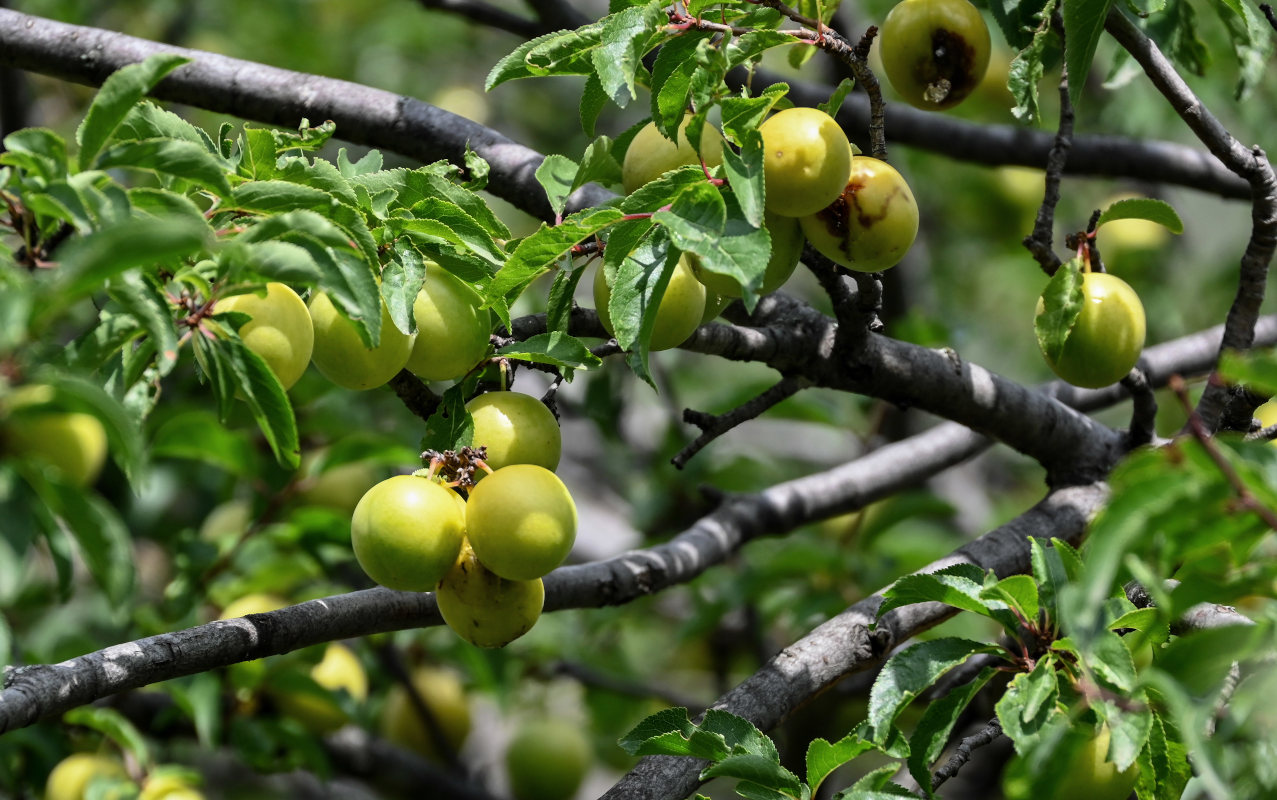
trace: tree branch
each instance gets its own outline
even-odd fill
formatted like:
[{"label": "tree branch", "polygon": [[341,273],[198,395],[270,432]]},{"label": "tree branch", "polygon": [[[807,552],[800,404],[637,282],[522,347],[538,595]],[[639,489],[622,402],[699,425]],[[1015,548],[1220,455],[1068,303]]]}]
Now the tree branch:
[{"label": "tree branch", "polygon": [[[1246,350],[1254,343],[1254,329],[1265,293],[1267,272],[1277,245],[1277,178],[1263,150],[1259,147],[1245,148],[1201,102],[1154,43],[1116,8],[1112,8],[1105,21],[1106,30],[1128,51],[1192,131],[1227,168],[1248,182],[1252,204],[1252,232],[1241,260],[1237,293],[1227,316],[1221,349]],[[1230,405],[1242,390],[1211,382],[1198,403],[1198,414],[1209,433],[1217,430]]]},{"label": "tree branch", "polygon": [[[491,129],[416,99],[346,81],[286,70],[205,52],[165,45],[109,31],[59,22],[0,8],[0,66],[11,66],[90,85],[99,85],[113,71],[157,53],[178,53],[194,60],[165,78],[151,94],[155,97],[293,129],[304,119],[334,121],[342,140],[385,149],[429,163],[441,159],[462,165],[467,144],[493,167],[487,190],[545,220],[554,220],[554,214],[533,173],[545,157]],[[573,207],[594,206],[613,195],[593,184],[574,195]]]},{"label": "tree branch", "polygon": [[[773,729],[789,712],[844,677],[878,664],[896,645],[956,614],[956,609],[936,603],[923,603],[895,609],[876,621],[876,612],[883,599],[880,591],[848,608],[775,656],[762,669],[717,700],[712,707],[745,717],[762,730]],[[1030,564],[1029,537],[1058,537],[1075,544],[1081,537],[1089,519],[1107,499],[1107,486],[1098,483],[1057,490],[1019,517],[959,549],[951,556],[931,564],[919,572],[930,572],[955,563],[972,563],[1003,576],[1028,571]],[[606,800],[678,800],[695,791],[704,762],[693,758],[660,756],[644,758],[602,797]]]},{"label": "tree branch", "polygon": [[419,4],[426,9],[454,14],[477,24],[509,32],[529,40],[546,32],[543,23],[514,14],[480,0],[418,0]]}]

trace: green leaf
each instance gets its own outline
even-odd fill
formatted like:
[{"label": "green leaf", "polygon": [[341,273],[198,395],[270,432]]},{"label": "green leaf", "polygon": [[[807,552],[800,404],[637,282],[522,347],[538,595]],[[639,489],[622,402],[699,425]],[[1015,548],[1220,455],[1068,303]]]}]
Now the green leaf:
[{"label": "green leaf", "polygon": [[149,769],[152,762],[150,751],[144,738],[134,724],[119,711],[110,707],[84,706],[63,713],[62,721],[68,725],[87,727],[100,733],[118,745],[127,753],[144,769]]},{"label": "green leaf", "polygon": [[552,331],[533,336],[523,341],[511,344],[498,350],[498,355],[515,360],[545,364],[568,369],[587,369],[601,365],[602,361],[590,351],[589,347],[582,341],[562,331]]},{"label": "green leaf", "polygon": [[619,210],[611,208],[596,208],[569,216],[559,225],[551,227],[544,224],[535,232],[521,241],[487,288],[486,296],[489,301],[499,298],[513,298],[530,282],[551,267],[575,245],[621,219],[623,215]]},{"label": "green leaf", "polygon": [[1039,346],[1048,360],[1053,363],[1059,360],[1068,336],[1080,315],[1083,303],[1081,260],[1076,257],[1061,266],[1047,284],[1041,297],[1042,312],[1036,315],[1034,324]]},{"label": "green leaf", "polygon": [[145,140],[120,142],[101,151],[94,163],[96,169],[107,169],[125,167],[144,169],[191,181],[212,191],[222,197],[230,197],[232,189],[224,171],[225,165],[201,145],[186,141],[167,139],[149,139]]},{"label": "green leaf", "polygon": [[472,443],[474,427],[473,419],[466,407],[466,397],[468,392],[473,390],[472,385],[468,390],[465,381],[454,384],[445,391],[439,406],[426,422],[426,429],[420,444],[421,451],[432,450],[442,452],[448,450],[457,450]]},{"label": "green leaf", "polygon": [[312,187],[323,191],[351,207],[357,207],[358,202],[352,185],[331,162],[320,158],[289,157],[280,160],[278,166],[274,171],[274,178]]},{"label": "green leaf", "polygon": [[933,791],[931,780],[931,765],[940,757],[948,742],[953,729],[968,706],[980,691],[996,673],[994,669],[985,667],[972,681],[954,688],[943,697],[931,703],[925,710],[910,739],[908,763],[910,773],[924,790],[929,793]]},{"label": "green leaf", "polygon": [[1121,219],[1144,219],[1160,224],[1177,234],[1183,233],[1183,223],[1170,204],[1153,198],[1128,198],[1115,202],[1103,211],[1097,223],[1097,228],[1108,222]]},{"label": "green leaf", "polygon": [[653,35],[669,20],[658,0],[652,0],[644,5],[632,7],[604,18],[600,46],[591,52],[592,64],[604,93],[623,109],[635,96],[635,72],[646,71],[642,64],[642,57],[653,45]]},{"label": "green leaf", "polygon": [[827,776],[839,767],[873,748],[872,743],[862,740],[853,733],[849,733],[836,743],[832,744],[822,738],[813,739],[809,744],[806,756],[806,779],[813,797]]},{"label": "green leaf", "polygon": [[836,117],[847,95],[854,89],[855,83],[851,78],[843,78],[831,94],[828,100],[817,105],[817,108],[832,117]]},{"label": "green leaf", "polygon": [[985,599],[1000,601],[1017,610],[1024,619],[1032,623],[1037,620],[1039,612],[1039,598],[1037,584],[1034,579],[1026,575],[1014,575],[1000,580],[991,587],[985,587],[980,596]]},{"label": "green leaf", "polygon": [[552,209],[557,216],[561,216],[566,207],[566,201],[572,190],[572,186],[579,168],[578,164],[566,156],[550,153],[536,169],[535,177],[544,189]]},{"label": "green leaf", "polygon": [[205,224],[197,224],[185,218],[134,218],[117,223],[81,238],[67,242],[58,252],[60,262],[52,288],[50,311],[64,307],[80,297],[100,289],[110,278],[128,269],[141,266],[162,265],[175,270],[181,260],[207,250],[212,238],[212,230]]},{"label": "green leaf", "polygon": [[591,72],[588,76],[583,90],[579,108],[579,114],[583,132],[590,137],[595,136],[597,121],[608,99],[603,89],[597,73]]},{"label": "green leaf", "polygon": [[[150,101],[142,100],[130,110],[115,132],[115,139],[120,140],[167,139],[184,141],[200,145],[213,157],[222,158],[216,146],[205,132],[173,113],[162,108]],[[226,168],[230,170],[230,163],[225,163]]]},{"label": "green leaf", "polygon": [[688,31],[663,44],[659,50],[653,63],[651,82],[651,114],[653,123],[664,136],[672,141],[675,132],[681,124],[686,112],[691,86],[691,77],[698,67],[697,55],[703,44],[708,44],[712,33]]},{"label": "green leaf", "polygon": [[884,601],[877,610],[879,618],[893,609],[920,602],[937,602],[992,618],[995,610],[982,595],[985,572],[973,564],[956,564],[933,573],[909,575],[900,578],[884,592]]},{"label": "green leaf", "polygon": [[227,267],[226,280],[230,283],[259,279],[295,284],[315,284],[321,281],[323,273],[308,249],[290,242],[273,240],[258,242],[247,242],[237,238],[226,244],[218,255],[218,264]]},{"label": "green leaf", "polygon": [[1243,100],[1266,75],[1267,65],[1273,51],[1273,32],[1263,18],[1244,0],[1221,0],[1213,5],[1229,33],[1234,52],[1240,67],[1240,75],[1235,94],[1236,99]]},{"label": "green leaf", "polygon": [[748,132],[755,131],[770,113],[777,103],[783,99],[788,90],[788,86],[784,84],[773,84],[756,97],[738,97],[724,98],[720,105],[723,131],[726,137],[739,144]]},{"label": "green leaf", "polygon": [[356,162],[350,162],[347,151],[343,146],[338,152],[337,165],[340,173],[349,179],[378,172],[382,169],[383,161],[381,153],[376,150],[370,150]]},{"label": "green leaf", "polygon": [[[608,280],[610,294],[607,311],[615,338],[622,349],[634,351],[636,358],[632,363],[638,376],[651,384],[651,379],[647,364],[648,348],[655,325],[657,311],[677,261],[677,253],[670,248],[668,235],[663,227],[650,228],[639,245],[633,248],[614,268],[614,273]],[[613,268],[605,252],[605,270],[610,272]]]},{"label": "green leaf", "polygon": [[292,407],[278,380],[262,358],[246,346],[238,336],[219,339],[205,350],[206,360],[211,361],[215,368],[208,371],[221,396],[238,394],[245,402],[280,465],[294,470],[299,464],[300,448],[296,423]]},{"label": "green leaf", "polygon": [[[1011,62],[1008,75],[1008,88],[1016,102],[1012,112],[1015,117],[1024,122],[1034,122],[1040,118],[1038,87],[1044,74],[1044,65],[1049,45],[1054,43],[1050,22],[1057,0],[1048,0],[1035,29]],[[990,6],[997,9],[1001,4],[994,0]]]},{"label": "green leaf", "polygon": [[136,272],[125,272],[112,278],[107,287],[108,295],[138,320],[150,338],[156,353],[155,365],[159,376],[167,375],[177,363],[178,349],[178,339],[168,300],[159,289]]},{"label": "green leaf", "polygon": [[1187,691],[1200,698],[1212,694],[1222,686],[1235,662],[1242,662],[1258,656],[1274,644],[1274,632],[1272,624],[1266,620],[1255,625],[1234,625],[1197,631],[1177,638],[1164,647],[1158,659],[1158,668],[1165,671]]},{"label": "green leaf", "polygon": [[1230,382],[1245,385],[1253,391],[1271,395],[1277,393],[1277,349],[1265,348],[1265,349],[1242,352],[1227,350],[1222,354],[1218,370],[1222,378]]},{"label": "green leaf", "polygon": [[3,139],[4,148],[7,152],[0,153],[0,163],[16,166],[32,175],[40,177],[47,183],[66,178],[69,170],[69,164],[65,141],[61,136],[51,130],[43,128],[26,128],[9,134]]},{"label": "green leaf", "polygon": [[111,74],[103,83],[76,132],[76,140],[80,147],[78,158],[80,170],[88,169],[93,160],[134,106],[166,75],[190,59],[172,54],[157,54],[140,63],[126,66]]},{"label": "green leaf", "polygon": [[761,756],[775,762],[779,762],[779,755],[774,742],[750,722],[742,717],[717,709],[708,709],[700,725],[702,730],[722,737],[728,748],[735,752],[743,752]]},{"label": "green leaf", "polygon": [[892,656],[884,665],[870,691],[868,719],[870,739],[877,744],[885,743],[891,735],[895,719],[904,708],[945,673],[963,663],[973,654],[995,652],[997,648],[975,641],[957,638],[942,638],[914,644]]},{"label": "green leaf", "polygon": [[53,481],[36,480],[36,489],[65,525],[77,543],[85,565],[96,583],[101,587],[108,601],[117,605],[123,603],[131,594],[135,576],[134,563],[129,533],[115,510],[98,495],[80,487]]},{"label": "green leaf", "polygon": [[1067,719],[1058,706],[1059,690],[1055,656],[1049,655],[1039,659],[1031,672],[1018,674],[1014,676],[1006,691],[996,704],[995,711],[1004,731],[1011,740],[1017,752],[1023,755],[1034,747],[1043,733],[1050,726]]},{"label": "green leaf", "polygon": [[780,798],[792,798],[800,796],[803,788],[797,776],[772,759],[752,753],[742,753],[731,755],[701,771],[700,779],[707,780],[717,777],[734,778],[774,790]]},{"label": "green leaf", "polygon": [[1046,27],[1055,7],[1055,0],[990,0],[988,7],[1011,48],[1018,51],[1024,49],[1032,41],[1035,29],[1039,31]]},{"label": "green leaf", "polygon": [[763,175],[762,136],[755,130],[744,133],[740,138],[741,152],[737,154],[730,146],[723,149],[723,164],[726,177],[742,213],[743,219],[755,228],[763,226],[765,194]]},{"label": "green leaf", "polygon": [[675,733],[684,738],[690,736],[695,727],[689,718],[687,709],[682,707],[665,709],[642,720],[618,740],[618,744],[627,754],[636,755],[640,747],[650,739],[671,733]]},{"label": "green leaf", "polygon": [[1105,18],[1110,8],[1111,0],[1063,0],[1062,12],[1065,34],[1065,60],[1068,72],[1070,98],[1075,108],[1079,107],[1079,103],[1099,40],[1103,32]]},{"label": "green leaf", "polygon": [[152,455],[158,458],[181,458],[211,464],[232,474],[245,477],[257,474],[259,467],[252,443],[243,436],[225,428],[211,411],[197,410],[180,413],[168,419],[156,429],[151,446]]},{"label": "green leaf", "polygon": [[420,254],[407,242],[400,240],[394,244],[393,255],[382,271],[381,294],[391,318],[397,328],[410,335],[417,332],[414,305],[425,281],[427,264]]},{"label": "green leaf", "polygon": [[499,61],[490,71],[485,80],[485,90],[489,91],[507,81],[537,76],[560,75],[584,75],[593,72],[591,53],[602,41],[606,19],[572,30],[562,30],[546,34],[524,43]]}]

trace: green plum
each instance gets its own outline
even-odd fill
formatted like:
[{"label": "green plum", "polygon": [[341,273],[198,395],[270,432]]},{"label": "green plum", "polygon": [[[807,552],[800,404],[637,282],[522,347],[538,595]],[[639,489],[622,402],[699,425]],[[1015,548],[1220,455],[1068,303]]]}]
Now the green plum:
[{"label": "green plum", "polygon": [[[679,260],[671,276],[656,312],[656,319],[649,346],[652,351],[664,350],[679,346],[698,328],[705,314],[707,292],[704,285],[697,280],[691,268],[689,255],[684,254]],[[593,286],[593,297],[600,322],[610,335],[615,335],[608,307],[611,296],[611,289],[606,282],[604,270],[600,266],[595,275]]]},{"label": "green plum", "polygon": [[528,464],[515,464],[496,471],[482,480],[471,490],[466,506],[466,533],[477,557],[493,573],[508,580],[525,581],[541,578],[560,564],[570,552],[576,536],[577,514],[575,504],[567,488],[554,473],[542,467]]},{"label": "green plum", "polygon": [[989,30],[979,10],[967,0],[903,0],[890,11],[881,26],[880,39],[883,66],[892,87],[909,103],[919,108],[932,110],[947,109],[959,103],[980,85],[988,67],[991,45]]},{"label": "green plum", "polygon": [[836,121],[824,112],[813,108],[795,107],[780,111],[763,122],[759,129],[763,141],[764,161],[765,203],[767,210],[782,216],[799,217],[814,213],[834,202],[846,185],[851,170],[852,152],[846,135]]},{"label": "green plum", "polygon": [[897,265],[912,245],[919,229],[919,213],[916,201],[906,181],[895,168],[883,161],[860,154],[853,159],[851,174],[843,193],[828,207],[801,219],[802,230],[815,249],[839,265],[861,272],[875,272]]},{"label": "green plum", "polygon": [[117,760],[108,756],[90,753],[73,753],[58,763],[48,775],[44,796],[46,800],[84,800],[91,783],[98,779],[126,781],[128,776],[122,764]]},{"label": "green plum", "polygon": [[541,579],[515,581],[501,578],[480,563],[468,541],[463,544],[456,562],[438,585],[435,596],[445,623],[462,638],[474,645],[487,648],[502,647],[529,631],[540,617],[544,600],[544,587]]},{"label": "green plum", "polygon": [[[771,211],[765,211],[764,224],[771,237],[772,251],[757,294],[766,295],[776,290],[790,278],[798,265],[806,239],[797,218],[782,216]],[[708,291],[725,299],[724,305],[731,300],[742,296],[742,288],[736,280],[727,276],[704,269],[699,260],[691,257],[690,261],[694,275]]]},{"label": "green plum", "polygon": [[[464,688],[456,673],[445,668],[422,667],[414,671],[411,677],[412,685],[437,724],[444,741],[454,753],[461,748],[471,729],[471,712]],[[381,732],[384,738],[436,762],[443,761],[435,737],[422,719],[403,686],[396,685],[388,692],[380,723]]]},{"label": "green plum", "polygon": [[[682,166],[700,163],[700,159],[688,140],[685,132],[690,115],[681,124],[677,133],[677,144],[663,136],[653,123],[647,124],[635,135],[626,151],[622,166],[622,182],[625,193],[629,194],[667,172]],[[700,152],[707,167],[712,168],[722,164],[723,137],[713,125],[707,123],[703,126],[700,141]]]},{"label": "green plum", "polygon": [[590,767],[593,755],[591,746],[579,726],[560,718],[543,718],[523,723],[511,741],[506,753],[506,767],[515,800],[568,800],[575,796]]},{"label": "green plum", "polygon": [[[1057,360],[1046,359],[1048,364],[1059,377],[1077,386],[1088,388],[1100,388],[1122,380],[1135,365],[1143,348],[1146,330],[1145,312],[1137,294],[1125,281],[1109,273],[1086,272],[1082,277],[1083,306]],[[1039,298],[1037,314],[1043,313],[1044,304]]]},{"label": "green plum", "polygon": [[403,591],[430,591],[455,562],[460,549],[466,523],[451,490],[427,478],[403,475],[385,480],[372,487],[358,503],[352,516],[351,528],[352,546],[357,560],[368,576],[382,586]]},{"label": "green plum", "polygon": [[314,332],[310,315],[305,304],[291,288],[281,283],[273,282],[266,285],[266,294],[241,294],[218,301],[215,308],[219,313],[232,311],[246,314],[252,318],[239,329],[239,336],[248,348],[263,358],[285,390],[291,388],[304,372],[311,359],[314,341]]},{"label": "green plum", "polygon": [[461,377],[477,364],[487,352],[492,326],[491,316],[481,306],[482,300],[474,290],[433,262],[428,262],[425,282],[414,303],[414,314],[418,330],[406,367],[417,376],[429,381],[450,381]]},{"label": "green plum", "polygon": [[[556,469],[560,459],[562,443],[559,423],[546,405],[530,395],[511,391],[494,391],[477,396],[465,404],[474,422],[473,445],[487,447],[486,462],[492,470],[497,470],[512,464],[535,464],[550,470]],[[475,477],[481,479],[485,473],[478,471]]]},{"label": "green plum", "polygon": [[379,344],[373,348],[366,347],[353,323],[341,316],[326,294],[316,293],[310,301],[309,309],[314,328],[314,341],[312,360],[318,370],[330,381],[350,390],[368,390],[385,384],[404,367],[412,350],[415,339],[396,328],[383,301],[381,305],[381,331]]}]

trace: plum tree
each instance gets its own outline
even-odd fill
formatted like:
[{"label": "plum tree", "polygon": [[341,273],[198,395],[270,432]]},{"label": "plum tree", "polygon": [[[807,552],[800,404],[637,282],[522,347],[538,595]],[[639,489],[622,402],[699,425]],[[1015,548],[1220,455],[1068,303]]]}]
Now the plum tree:
[{"label": "plum tree", "polygon": [[989,63],[991,40],[988,29],[978,9],[967,0],[903,0],[889,12],[881,27],[880,38],[883,66],[893,88],[910,104],[920,108],[937,110],[949,108],[961,102],[981,83]]},{"label": "plum tree", "polygon": [[[786,282],[797,268],[806,241],[798,219],[780,215],[768,210],[764,216],[764,225],[771,236],[772,250],[758,293],[762,295],[770,294]],[[731,300],[742,296],[742,288],[738,282],[727,276],[704,269],[699,260],[693,257],[688,257],[693,273],[712,295],[716,295],[721,302],[714,316]],[[706,310],[707,315],[711,306],[707,295]]]},{"label": "plum tree", "polygon": [[395,326],[383,301],[381,305],[381,338],[379,344],[372,348],[365,346],[354,324],[340,314],[326,294],[319,292],[314,295],[308,305],[314,328],[314,341],[312,360],[318,370],[329,380],[338,385],[351,390],[368,390],[385,384],[404,367],[412,350],[415,338],[404,333]]},{"label": "plum tree", "polygon": [[457,379],[475,366],[487,351],[492,325],[490,314],[481,307],[481,298],[470,288],[433,261],[427,264],[425,282],[414,303],[413,309],[418,330],[405,368],[427,381],[444,381]]},{"label": "plum tree", "polygon": [[910,249],[918,233],[919,215],[916,201],[908,184],[894,167],[878,159],[862,155],[854,158],[850,177],[842,194],[829,206],[800,220],[803,232],[814,248],[836,263],[857,271],[872,272],[888,268],[898,263]]},{"label": "plum tree", "polygon": [[417,711],[404,686],[396,685],[388,691],[380,722],[380,731],[386,739],[435,761],[445,761],[440,745],[444,745],[455,754],[463,745],[470,732],[472,724],[469,703],[462,681],[453,670],[436,667],[420,667],[411,674],[411,684],[433,718],[439,738]]},{"label": "plum tree", "polygon": [[548,717],[526,721],[522,724],[507,748],[505,762],[513,794],[516,800],[568,800],[576,794],[591,764],[593,753],[589,742],[581,732],[580,726],[561,718]]},{"label": "plum tree", "polygon": [[493,573],[509,580],[526,581],[542,577],[559,565],[570,552],[576,536],[577,514],[575,503],[566,487],[554,473],[542,467],[528,464],[515,464],[496,471],[478,483],[471,491],[466,506],[466,533],[477,557]]},{"label": "plum tree", "polygon": [[[1086,388],[1099,388],[1116,382],[1127,375],[1138,360],[1144,344],[1146,324],[1143,306],[1137,294],[1125,281],[1109,273],[1085,272],[1082,277],[1082,308],[1058,358],[1054,360],[1044,353],[1047,363],[1059,377],[1075,385]],[[1037,315],[1044,313],[1044,303],[1039,299]]]},{"label": "plum tree", "polygon": [[248,348],[263,358],[285,390],[291,388],[303,374],[311,359],[314,341],[314,331],[310,315],[305,304],[294,290],[282,283],[272,282],[267,284],[265,295],[253,293],[236,295],[218,301],[215,308],[218,312],[236,312],[248,315],[251,319],[238,330],[240,337]]},{"label": "plum tree", "polygon": [[456,562],[440,582],[435,594],[440,612],[446,624],[462,638],[479,647],[501,647],[528,632],[540,617],[544,600],[544,587],[541,578],[519,581],[504,579],[490,571],[477,558],[467,540],[463,545]]},{"label": "plum tree", "polygon": [[[559,463],[562,446],[562,438],[558,422],[547,406],[530,395],[511,391],[486,392],[470,400],[465,406],[474,420],[473,445],[486,447],[486,462],[493,471],[514,464],[535,464],[553,471]],[[482,479],[484,473],[476,472],[476,478]]]},{"label": "plum tree", "polygon": [[[671,276],[657,309],[655,322],[649,346],[652,351],[669,349],[681,345],[699,326],[706,313],[706,288],[697,278],[690,267],[690,257],[685,254],[679,260]],[[611,297],[611,287],[607,284],[604,269],[598,268],[593,283],[593,298],[600,321],[609,334],[615,335],[608,307]]]},{"label": "plum tree", "polygon": [[763,122],[759,127],[764,149],[763,163],[767,210],[783,216],[799,217],[816,212],[833,202],[845,187],[851,170],[852,152],[846,135],[834,119],[824,112],[812,108],[795,107],[780,111]]},{"label": "plum tree", "polygon": [[453,564],[460,549],[466,524],[451,490],[426,478],[402,475],[383,481],[370,488],[354,509],[351,524],[351,540],[356,559],[371,579],[388,588],[404,591],[430,591]]},{"label": "plum tree", "polygon": [[702,159],[708,169],[722,164],[723,136],[713,125],[707,123],[703,126],[700,138],[700,157],[686,137],[686,128],[690,120],[690,115],[680,125],[677,132],[677,143],[664,137],[654,123],[647,123],[632,139],[623,159],[622,168],[622,185],[627,194],[668,172],[681,166],[700,163]]}]

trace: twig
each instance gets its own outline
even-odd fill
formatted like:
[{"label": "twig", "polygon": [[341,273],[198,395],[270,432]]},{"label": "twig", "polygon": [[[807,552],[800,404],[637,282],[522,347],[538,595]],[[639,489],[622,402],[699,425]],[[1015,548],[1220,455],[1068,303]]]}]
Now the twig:
[{"label": "twig", "polygon": [[[1069,94],[1069,78],[1067,67],[1063,67],[1059,86],[1060,108],[1060,117],[1056,135],[1047,157],[1044,196],[1036,216],[1032,233],[1024,238],[1023,243],[1048,276],[1054,275],[1061,265],[1061,261],[1052,248],[1055,210],[1060,198],[1060,187],[1061,177],[1073,145],[1074,113]],[[1052,25],[1056,27],[1063,44],[1063,25],[1057,11],[1052,20]]]},{"label": "twig", "polygon": [[[846,348],[853,348],[864,341],[866,334],[871,330],[881,330],[879,314],[881,310],[882,290],[880,281],[875,276],[857,272],[850,276],[808,243],[804,245],[802,260],[817,279],[830,299],[835,318],[838,322],[838,342]],[[855,280],[857,290],[853,292],[848,285],[850,280]]]},{"label": "twig", "polygon": [[702,433],[673,457],[670,462],[678,469],[683,469],[689,460],[712,441],[745,422],[759,416],[774,406],[811,384],[801,377],[787,376],[767,390],[733,410],[721,415],[711,415],[691,409],[684,409],[683,420],[700,428]]},{"label": "twig", "polygon": [[932,775],[932,789],[937,789],[951,778],[957,775],[960,770],[971,758],[975,750],[992,743],[998,739],[1003,733],[999,720],[995,717],[990,720],[988,724],[978,732],[963,739],[952,756]]},{"label": "twig", "polygon": [[457,775],[464,774],[464,769],[458,757],[458,753],[449,740],[437,716],[424,699],[414,683],[412,676],[400,653],[392,643],[386,641],[374,648],[382,667],[401,685],[405,691],[413,712],[424,727],[431,743],[449,771]]},{"label": "twig", "polygon": [[[1131,55],[1200,141],[1230,170],[1247,181],[1251,190],[1252,212],[1252,231],[1241,260],[1237,292],[1227,315],[1221,349],[1248,350],[1254,342],[1254,329],[1264,297],[1269,264],[1277,247],[1277,178],[1263,150],[1258,147],[1248,148],[1238,142],[1192,91],[1155,44],[1115,6],[1110,10],[1105,22],[1106,29]],[[1214,433],[1228,414],[1228,406],[1246,401],[1240,390],[1213,381],[1207,385],[1197,407],[1201,423],[1208,433]]]},{"label": "twig", "polygon": [[390,385],[400,399],[411,412],[423,420],[428,420],[437,410],[443,399],[431,390],[427,384],[407,369],[403,369],[390,380]]},{"label": "twig", "polygon": [[1273,28],[1277,31],[1277,17],[1274,16],[1273,8],[1268,3],[1261,3],[1259,7],[1264,14],[1266,19]]},{"label": "twig", "polygon": [[1158,408],[1155,395],[1148,379],[1142,370],[1137,367],[1132,369],[1128,375],[1121,380],[1121,385],[1132,394],[1133,404],[1130,426],[1127,433],[1127,446],[1132,449],[1148,444],[1153,441],[1155,434],[1155,421]]},{"label": "twig", "polygon": [[1172,376],[1169,386],[1175,392],[1188,415],[1188,427],[1238,496],[1242,507],[1255,513],[1273,530],[1277,530],[1277,515],[1254,496],[1231,463],[1223,456],[1199,414],[1192,406],[1188,396],[1185,382],[1178,376]]},{"label": "twig", "polygon": [[1245,435],[1244,440],[1249,442],[1253,441],[1270,442],[1277,438],[1277,424],[1269,426]]}]

